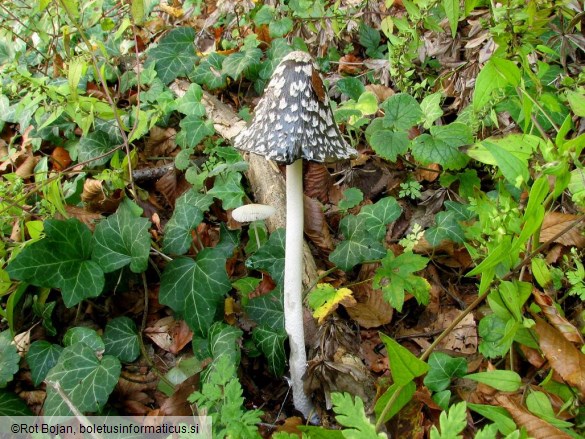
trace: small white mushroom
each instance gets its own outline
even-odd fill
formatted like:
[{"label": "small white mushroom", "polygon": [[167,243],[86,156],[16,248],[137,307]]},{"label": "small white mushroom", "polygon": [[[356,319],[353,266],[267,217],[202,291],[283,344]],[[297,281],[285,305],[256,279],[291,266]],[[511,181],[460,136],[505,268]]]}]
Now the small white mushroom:
[{"label": "small white mushroom", "polygon": [[275,213],[275,208],[271,206],[267,205],[257,204],[246,204],[248,205],[241,206],[237,208],[232,211],[232,218],[240,223],[257,221],[267,219]]}]

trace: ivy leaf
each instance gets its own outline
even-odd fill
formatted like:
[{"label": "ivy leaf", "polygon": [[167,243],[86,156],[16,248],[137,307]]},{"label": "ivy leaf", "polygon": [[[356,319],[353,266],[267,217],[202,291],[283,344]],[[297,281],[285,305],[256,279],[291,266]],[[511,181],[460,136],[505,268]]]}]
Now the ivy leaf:
[{"label": "ivy leaf", "polygon": [[468,156],[459,151],[459,147],[469,144],[473,141],[471,130],[468,126],[462,123],[453,123],[443,126],[435,126],[431,127],[430,134],[423,134],[414,139],[412,143],[412,153],[414,157],[424,165],[432,163],[438,163],[446,169],[451,169],[455,170],[463,168],[468,162]]},{"label": "ivy leaf", "polygon": [[[7,417],[32,416],[33,414],[24,401],[15,394],[4,390],[0,390],[0,416]],[[5,419],[6,422],[9,419]]]},{"label": "ivy leaf", "polygon": [[[105,355],[100,359],[90,347],[83,343],[76,343],[64,349],[55,367],[51,369],[45,381],[58,384],[74,405],[82,412],[96,412],[102,409],[117,383],[120,375],[121,367],[119,360],[113,356]],[[69,416],[73,414],[65,402],[52,386],[48,386],[44,407],[45,416]]]},{"label": "ivy leaf", "polygon": [[381,157],[392,162],[396,161],[398,155],[401,155],[407,152],[409,145],[408,134],[405,132],[397,132],[384,129],[373,132],[375,133],[370,138],[370,144],[376,153]]},{"label": "ivy leaf", "polygon": [[120,361],[127,362],[132,362],[137,359],[140,353],[139,337],[136,325],[130,318],[122,316],[111,320],[106,326],[103,338],[105,349],[105,353],[117,357]]},{"label": "ivy leaf", "polygon": [[365,413],[363,401],[357,395],[354,400],[350,394],[346,392],[343,393],[335,392],[331,394],[331,400],[333,404],[333,410],[336,414],[336,418],[337,422],[347,428],[343,431],[344,437],[353,438],[378,438],[382,439],[388,437],[383,433],[377,433],[374,425],[369,420]]},{"label": "ivy leaf", "polygon": [[283,375],[286,363],[286,356],[284,348],[287,335],[284,331],[276,332],[271,328],[268,328],[264,326],[258,326],[252,330],[252,339],[256,345],[266,358],[268,361],[268,366],[271,373],[278,377]]},{"label": "ivy leaf", "polygon": [[129,201],[121,203],[116,213],[98,224],[95,229],[94,240],[93,258],[102,268],[104,272],[108,273],[129,265],[132,272],[137,273],[143,272],[147,269],[151,238],[148,229],[151,222],[147,219],[136,215]]},{"label": "ivy leaf", "polygon": [[13,377],[19,370],[20,357],[14,344],[12,344],[12,337],[9,330],[7,330],[0,333],[0,388],[3,388],[7,386],[8,382],[12,381]]},{"label": "ivy leaf", "polygon": [[167,265],[162,275],[159,300],[161,304],[167,305],[182,317],[197,336],[206,337],[209,328],[213,322],[223,297],[231,288],[225,268],[226,257],[216,250],[207,248],[199,252],[195,260],[184,258],[175,259]]},{"label": "ivy leaf", "polygon": [[108,154],[113,148],[117,146],[105,132],[100,130],[96,130],[80,138],[77,146],[78,150],[78,161],[83,162],[88,162],[87,167],[95,167],[107,164],[113,154],[113,151]]},{"label": "ivy leaf", "polygon": [[397,219],[402,212],[402,208],[398,204],[396,200],[392,197],[385,197],[374,204],[365,206],[362,208],[358,216],[365,218],[365,226],[368,234],[372,235],[375,240],[382,240],[386,234],[386,226]]},{"label": "ivy leaf", "polygon": [[101,267],[94,261],[90,260],[92,249],[92,238],[91,233],[85,224],[76,219],[70,219],[65,221],[51,220],[45,220],[44,225],[46,237],[25,247],[23,251],[9,264],[6,270],[12,278],[30,283],[37,286],[61,289],[64,302],[67,307],[75,306],[85,298],[96,297],[101,293],[104,285],[104,274]]},{"label": "ivy leaf", "polygon": [[33,383],[37,387],[45,378],[49,370],[57,364],[59,357],[63,350],[63,347],[44,340],[37,340],[31,344],[26,355],[27,362],[30,366]]},{"label": "ivy leaf", "polygon": [[383,119],[383,126],[386,128],[399,131],[407,131],[421,121],[423,114],[417,101],[410,95],[403,93],[399,93],[392,96],[384,102],[381,106],[385,111],[385,115]]},{"label": "ivy leaf", "polygon": [[282,285],[284,277],[285,251],[285,229],[278,229],[271,234],[267,243],[260,248],[257,252],[246,261],[246,266],[251,269],[267,271],[277,285]]},{"label": "ivy leaf", "polygon": [[195,29],[191,27],[181,27],[172,30],[164,37],[160,41],[157,47],[149,51],[149,58],[155,62],[155,68],[159,77],[165,85],[180,76],[187,76],[192,69],[198,59],[196,55],[194,42],[196,37]]},{"label": "ivy leaf", "polygon": [[357,216],[351,215],[344,217],[340,223],[340,231],[347,238],[340,243],[330,255],[329,260],[346,272],[351,269],[356,265],[367,260],[379,259],[386,253],[384,246],[373,237],[367,229],[366,222],[369,216],[361,214]]},{"label": "ivy leaf", "polygon": [[234,79],[236,79],[248,68],[255,64],[259,64],[262,54],[261,48],[250,47],[245,50],[240,51],[232,54],[223,61],[222,72],[228,75]]},{"label": "ivy leaf", "polygon": [[210,121],[206,121],[195,115],[189,115],[182,119],[179,125],[182,129],[177,136],[177,143],[184,148],[194,148],[206,137],[214,134],[214,128]]},{"label": "ivy leaf", "polygon": [[453,358],[444,353],[438,352],[433,352],[430,357],[428,362],[429,366],[429,371],[424,379],[424,383],[432,392],[438,392],[447,389],[450,385],[452,378],[459,378],[464,376],[467,372],[467,361],[463,358]]},{"label": "ivy leaf", "polygon": [[200,85],[192,83],[189,87],[185,95],[176,101],[176,110],[180,112],[185,115],[189,115],[199,117],[205,116],[206,112],[205,107],[201,104],[201,100],[203,95]]},{"label": "ivy leaf", "polygon": [[225,210],[236,208],[242,205],[242,198],[246,195],[241,184],[241,180],[242,174],[238,172],[228,172],[215,177],[214,185],[212,189],[208,191],[208,194],[214,196],[222,201],[222,205]]},{"label": "ivy leaf", "polygon": [[272,20],[269,24],[269,34],[271,38],[275,38],[282,37],[289,33],[293,28],[293,22],[291,18],[287,17],[284,17],[278,20]]},{"label": "ivy leaf", "polygon": [[105,346],[102,339],[95,330],[87,327],[82,327],[80,326],[71,328],[66,332],[63,338],[63,344],[67,347],[75,344],[82,343],[91,348],[95,352],[101,355],[105,351]]},{"label": "ivy leaf", "polygon": [[[221,322],[216,322],[210,327],[208,336],[209,342],[209,349],[215,363],[216,359],[227,357],[232,364],[240,364],[240,351],[238,342],[241,338],[243,334],[241,330]],[[211,367],[207,367],[207,371],[211,369]]]},{"label": "ivy leaf", "polygon": [[192,242],[191,231],[195,229],[203,219],[204,214],[213,202],[213,197],[190,190],[178,198],[175,205],[175,209],[172,216],[165,226],[165,233],[163,239],[163,252],[178,255],[184,254],[189,248]]},{"label": "ivy leaf", "polygon": [[226,57],[215,52],[213,52],[198,65],[190,76],[191,80],[205,87],[211,91],[225,88],[227,85],[227,75],[222,72],[222,66],[225,58]]},{"label": "ivy leaf", "polygon": [[465,239],[464,233],[462,228],[458,222],[458,217],[457,213],[451,210],[443,211],[438,213],[435,218],[436,225],[426,230],[425,237],[429,243],[434,247],[439,245],[444,240],[450,240],[457,243],[463,243]]},{"label": "ivy leaf", "polygon": [[282,288],[277,288],[268,294],[252,299],[248,303],[245,308],[246,312],[251,319],[263,327],[279,333],[284,332],[284,318],[283,295]]},{"label": "ivy leaf", "polygon": [[346,211],[358,205],[363,199],[363,194],[360,189],[356,188],[349,188],[343,191],[343,199],[340,200],[338,204],[338,208],[344,211]]},{"label": "ivy leaf", "polygon": [[430,284],[422,277],[413,274],[425,268],[428,262],[427,258],[415,254],[411,252],[405,252],[397,257],[389,250],[387,254],[381,261],[381,266],[376,270],[373,281],[374,288],[383,290],[384,299],[390,303],[397,311],[401,312],[404,301],[405,293],[410,293],[415,297],[418,303],[427,304],[429,299]]}]

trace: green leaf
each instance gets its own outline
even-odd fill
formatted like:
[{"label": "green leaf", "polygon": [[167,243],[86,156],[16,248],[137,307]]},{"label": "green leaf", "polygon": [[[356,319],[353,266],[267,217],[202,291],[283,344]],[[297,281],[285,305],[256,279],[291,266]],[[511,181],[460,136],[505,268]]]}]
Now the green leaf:
[{"label": "green leaf", "polygon": [[373,28],[362,22],[359,29],[359,42],[366,50],[367,55],[373,58],[379,58],[383,56],[383,51],[381,50],[380,43],[381,38],[379,31]]},{"label": "green leaf", "polygon": [[228,75],[234,79],[236,79],[248,68],[259,63],[263,52],[258,48],[249,48],[232,54],[223,61],[222,72]]},{"label": "green leaf", "polygon": [[79,326],[68,329],[63,338],[63,345],[66,347],[81,343],[91,348],[95,352],[101,355],[105,351],[105,346],[102,339],[95,330],[87,327],[83,327]]},{"label": "green leaf", "polygon": [[351,269],[356,265],[367,260],[379,259],[386,253],[384,246],[373,237],[367,229],[366,222],[369,218],[365,215],[348,215],[341,220],[340,225],[340,231],[347,238],[340,243],[330,255],[329,259],[341,269],[347,271]]},{"label": "green leaf", "polygon": [[239,342],[243,334],[241,330],[221,322],[215,322],[210,326],[208,335],[209,343],[209,349],[214,361],[220,358],[227,357],[232,364],[240,364],[240,353]]},{"label": "green leaf", "polygon": [[376,428],[369,420],[365,413],[363,401],[357,395],[354,400],[349,393],[343,393],[335,392],[331,394],[331,400],[333,404],[333,410],[336,414],[335,418],[337,422],[347,428],[343,432],[344,437],[349,438],[388,438],[385,434],[376,432]]},{"label": "green leaf", "polygon": [[255,24],[259,26],[265,24],[269,24],[273,20],[274,16],[274,7],[267,5],[263,5],[256,13],[253,20]]},{"label": "green leaf", "polygon": [[416,385],[412,380],[405,385],[400,385],[393,383],[376,402],[374,410],[378,419],[380,417],[387,404],[396,392],[400,392],[399,396],[394,401],[392,406],[384,418],[384,422],[386,422],[399,412],[413,397],[416,390]]},{"label": "green leaf", "polygon": [[482,144],[486,149],[494,158],[498,167],[508,182],[516,187],[520,187],[523,183],[527,182],[530,176],[527,162],[524,162],[496,144],[485,140]]},{"label": "green leaf", "polygon": [[478,330],[481,340],[479,346],[479,350],[481,354],[488,358],[495,358],[505,355],[511,347],[515,335],[519,327],[519,323],[512,319],[505,320],[495,314],[490,314],[480,319]]},{"label": "green leaf", "polygon": [[102,291],[104,284],[104,275],[100,266],[94,261],[90,260],[92,249],[92,236],[86,225],[76,219],[70,219],[65,221],[49,220],[45,221],[44,226],[46,237],[25,247],[23,251],[8,265],[7,272],[15,279],[25,281],[34,285],[61,289],[64,302],[67,307],[74,306],[86,298],[98,296]]},{"label": "green leaf", "polygon": [[435,93],[428,95],[423,99],[420,105],[421,110],[423,114],[424,128],[428,129],[432,126],[435,121],[443,115],[443,111],[440,105],[442,96],[442,92],[440,91]]},{"label": "green leaf", "polygon": [[57,364],[59,357],[63,350],[63,347],[44,340],[37,340],[31,344],[26,355],[27,362],[30,366],[33,383],[37,387],[45,378],[49,370]]},{"label": "green leaf", "polygon": [[145,13],[145,6],[144,4],[145,0],[131,0],[131,6],[130,10],[131,14],[133,20],[136,25],[142,25],[144,21]]},{"label": "green leaf", "polygon": [[192,242],[191,231],[195,229],[203,219],[204,214],[213,202],[213,198],[210,195],[197,193],[191,189],[178,198],[175,205],[175,209],[171,218],[165,226],[165,233],[163,239],[163,251],[166,253],[180,255],[186,253]]},{"label": "green leaf", "polygon": [[248,304],[245,308],[246,312],[250,318],[261,326],[266,328],[270,328],[273,332],[280,333],[284,332],[284,319],[283,296],[282,288],[278,288],[267,294],[250,300]]},{"label": "green leaf", "polygon": [[493,371],[481,372],[467,375],[463,378],[473,380],[487,385],[497,390],[509,392],[513,392],[517,390],[521,387],[522,383],[521,377],[515,371],[501,370],[491,370]]},{"label": "green leaf", "polygon": [[443,411],[440,416],[439,420],[440,428],[440,434],[436,426],[432,427],[430,435],[431,439],[452,439],[463,437],[459,435],[467,425],[467,410],[466,403],[463,401],[451,406],[448,412]]},{"label": "green leaf", "polygon": [[111,320],[106,326],[103,338],[105,349],[105,353],[117,357],[120,361],[130,363],[137,359],[140,353],[139,334],[135,323],[130,318],[122,316]]},{"label": "green leaf", "polygon": [[386,226],[397,219],[402,214],[402,209],[393,197],[386,197],[371,205],[367,205],[362,208],[358,216],[365,218],[365,226],[368,233],[376,240],[382,240],[386,234]]},{"label": "green leaf", "polygon": [[494,422],[500,432],[504,435],[508,435],[515,431],[517,428],[510,414],[503,407],[470,403],[466,405],[472,410]]},{"label": "green leaf", "polygon": [[[62,391],[81,412],[97,412],[103,408],[118,381],[121,369],[120,361],[113,356],[105,355],[100,359],[90,347],[83,343],[76,343],[64,349],[56,366],[52,368],[47,376],[46,381],[60,386]],[[46,416],[69,416],[73,414],[68,406],[55,389],[50,384],[47,388],[47,395],[44,405],[44,412]]]},{"label": "green leaf", "polygon": [[287,335],[284,331],[276,332],[271,328],[269,328],[262,326],[258,326],[252,330],[252,339],[256,345],[266,358],[268,361],[268,367],[271,373],[276,376],[279,377],[283,375],[286,363],[286,356],[284,348],[287,339]]},{"label": "green leaf", "polygon": [[0,416],[7,417],[29,416],[33,416],[33,414],[24,401],[15,394],[4,390],[0,390]]},{"label": "green leaf", "polygon": [[463,243],[465,240],[464,232],[458,221],[457,214],[451,210],[443,211],[438,213],[435,218],[436,225],[426,230],[425,235],[426,240],[434,247],[438,246],[443,240],[450,240],[457,243]]},{"label": "green leaf", "polygon": [[447,389],[450,385],[452,379],[463,377],[467,372],[467,361],[463,358],[453,358],[444,353],[437,352],[433,352],[430,357],[428,362],[429,366],[429,371],[424,379],[424,383],[432,392],[438,392]]},{"label": "green leaf", "polygon": [[381,106],[385,113],[383,120],[383,126],[386,128],[401,131],[406,131],[418,123],[419,123],[423,115],[420,107],[417,101],[410,95],[403,93],[399,93],[392,96],[384,102]]},{"label": "green leaf", "polygon": [[112,156],[113,152],[112,150],[117,146],[111,139],[108,134],[100,130],[96,130],[80,138],[77,146],[78,150],[78,161],[83,162],[89,162],[86,166],[91,167],[100,166],[106,164]]},{"label": "green leaf", "polygon": [[381,340],[385,343],[390,366],[391,374],[395,384],[400,385],[406,385],[418,377],[427,373],[429,367],[425,362],[420,360],[411,353],[410,351],[399,344],[394,340],[382,333],[379,333]]},{"label": "green leaf", "polygon": [[457,31],[458,23],[460,12],[460,4],[459,0],[442,0],[442,4],[445,10],[446,15],[449,21],[452,37],[455,38]]},{"label": "green leaf", "polygon": [[410,293],[415,297],[418,303],[427,304],[429,299],[430,284],[422,277],[412,274],[425,268],[428,262],[427,258],[415,254],[411,252],[407,252],[395,257],[392,251],[388,251],[386,256],[381,260],[381,265],[376,271],[373,280],[373,287],[382,290],[384,299],[400,312],[404,303],[405,293]]},{"label": "green leaf", "polygon": [[5,388],[9,382],[13,380],[13,376],[19,371],[20,356],[18,354],[16,346],[12,342],[13,340],[9,329],[0,333],[0,388]]},{"label": "green leaf", "polygon": [[133,211],[130,200],[120,204],[116,213],[98,224],[95,229],[94,238],[93,258],[102,268],[104,272],[108,273],[129,265],[132,272],[137,273],[143,272],[147,269],[151,238],[148,229],[151,224],[149,220],[138,215]]},{"label": "green leaf", "polygon": [[414,157],[424,165],[432,163],[437,163],[446,169],[451,169],[456,170],[462,168],[468,163],[468,156],[459,151],[459,147],[470,144],[473,140],[472,134],[469,126],[461,123],[452,123],[448,125],[430,127],[430,134],[423,134],[414,139],[412,143],[412,153]]},{"label": "green leaf", "polygon": [[496,57],[491,57],[489,61],[483,66],[478,75],[475,82],[475,87],[472,100],[475,112],[483,108],[490,100],[494,91],[501,89],[509,85],[515,87],[519,85],[521,78],[521,72],[514,62]]},{"label": "green leaf", "polygon": [[284,277],[285,249],[285,229],[278,229],[271,234],[267,244],[263,246],[252,256],[246,261],[246,266],[251,269],[267,271],[277,285],[282,285]]},{"label": "green leaf", "polygon": [[409,143],[408,134],[405,132],[398,132],[383,129],[375,132],[370,139],[370,144],[376,153],[381,157],[389,161],[394,162],[396,161],[398,155],[404,154],[408,151]]},{"label": "green leaf", "polygon": [[293,28],[293,22],[291,18],[287,17],[284,17],[278,20],[272,20],[269,24],[269,34],[271,38],[275,38],[282,37],[288,34]]},{"label": "green leaf", "polygon": [[209,194],[222,201],[222,207],[226,210],[236,208],[242,205],[242,198],[246,195],[241,184],[241,180],[242,174],[238,172],[228,172],[216,177],[215,179],[213,188],[207,192]]},{"label": "green leaf", "polygon": [[344,198],[340,200],[338,204],[339,209],[346,211],[358,205],[363,199],[363,194],[360,189],[356,188],[349,188],[344,190],[342,194]]},{"label": "green leaf", "polygon": [[226,57],[215,52],[212,52],[198,65],[190,76],[191,80],[199,84],[204,86],[211,91],[227,87],[227,75],[222,73],[222,66],[225,58]]},{"label": "green leaf", "polygon": [[195,52],[195,46],[196,32],[194,28],[190,27],[180,27],[172,30],[165,36],[160,41],[157,47],[149,51],[149,58],[155,62],[155,68],[158,76],[164,84],[168,84],[179,76],[187,76],[193,68],[198,58]]},{"label": "green leaf", "polygon": [[360,97],[366,90],[364,84],[359,79],[352,77],[346,77],[348,78],[343,78],[336,82],[336,85],[342,93],[346,95],[351,99],[357,101]]},{"label": "green leaf", "polygon": [[205,116],[206,112],[205,108],[201,102],[203,93],[200,85],[192,83],[189,87],[186,93],[181,98],[176,101],[176,110],[180,112],[185,115],[189,115],[199,117]]},{"label": "green leaf", "polygon": [[580,117],[585,117],[585,93],[582,89],[578,91],[567,91],[566,96],[572,111],[576,115]]},{"label": "green leaf", "polygon": [[198,116],[194,115],[188,115],[179,122],[181,130],[177,136],[177,143],[184,148],[194,148],[206,137],[214,134],[214,128],[210,121],[205,121]]},{"label": "green leaf", "polygon": [[573,426],[573,423],[561,420],[557,418],[548,395],[546,393],[538,391],[531,391],[526,398],[526,406],[529,411],[557,428],[569,428]]},{"label": "green leaf", "polygon": [[183,258],[175,259],[167,265],[162,275],[159,300],[161,304],[167,305],[177,313],[182,316],[197,336],[205,337],[215,317],[224,296],[231,288],[225,268],[226,258],[221,252],[214,249],[207,248],[199,252],[195,260]]}]

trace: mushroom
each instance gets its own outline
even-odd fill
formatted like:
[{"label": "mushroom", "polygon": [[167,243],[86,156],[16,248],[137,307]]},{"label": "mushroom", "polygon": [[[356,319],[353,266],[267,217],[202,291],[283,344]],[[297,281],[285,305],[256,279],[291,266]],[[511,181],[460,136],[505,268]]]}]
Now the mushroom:
[{"label": "mushroom", "polygon": [[251,222],[256,236],[257,248],[259,249],[261,245],[256,226],[255,221],[267,219],[275,213],[275,208],[269,205],[257,204],[252,203],[237,208],[232,211],[232,218],[240,223]]},{"label": "mushroom", "polygon": [[303,388],[303,378],[307,365],[304,336],[302,301],[303,247],[303,193],[302,158],[318,162],[331,162],[356,156],[357,151],[349,146],[342,136],[334,120],[322,79],[310,55],[300,51],[294,51],[285,56],[275,70],[262,98],[256,107],[254,119],[248,128],[241,132],[235,140],[235,146],[242,150],[265,156],[267,159],[286,164],[286,226],[284,288],[285,328],[289,338],[290,350],[289,362],[294,405],[307,419],[313,410],[313,405]]}]

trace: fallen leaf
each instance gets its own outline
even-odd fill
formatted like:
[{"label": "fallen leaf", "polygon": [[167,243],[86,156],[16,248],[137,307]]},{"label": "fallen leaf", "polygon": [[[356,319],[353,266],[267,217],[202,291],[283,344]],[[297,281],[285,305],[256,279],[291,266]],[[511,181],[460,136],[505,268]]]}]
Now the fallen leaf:
[{"label": "fallen leaf", "polygon": [[304,196],[304,231],[307,236],[315,245],[320,250],[327,256],[334,248],[334,244],[329,231],[329,226],[325,217],[322,204],[317,200]]},{"label": "fallen leaf", "polygon": [[363,63],[362,59],[352,54],[348,54],[340,58],[338,68],[338,73],[341,74],[352,75],[358,75],[363,67]]},{"label": "fallen leaf", "polygon": [[15,172],[16,175],[21,178],[24,179],[31,177],[34,173],[34,169],[38,161],[37,157],[30,155],[28,155],[24,161],[18,167]]},{"label": "fallen leaf", "polygon": [[541,292],[534,287],[532,293],[536,302],[541,308],[547,319],[555,328],[559,330],[564,337],[571,342],[575,343],[584,344],[585,342],[578,329],[563,316],[559,314],[558,310],[555,306],[553,300],[546,294]]},{"label": "fallen leaf", "polygon": [[144,332],[157,346],[166,351],[176,354],[192,340],[193,334],[188,327],[185,321],[181,320],[177,321],[170,315],[159,320],[151,327],[145,328]]},{"label": "fallen leaf", "polygon": [[374,93],[380,103],[383,102],[395,94],[394,90],[384,85],[376,84],[369,84],[365,86],[366,90]]},{"label": "fallen leaf", "polygon": [[71,158],[68,151],[64,148],[59,146],[53,149],[51,156],[54,171],[61,171],[68,167],[71,163]]},{"label": "fallen leaf", "polygon": [[364,264],[361,269],[358,278],[359,283],[354,286],[354,296],[357,302],[353,307],[346,308],[349,315],[355,321],[363,328],[375,328],[391,322],[393,315],[393,307],[384,299],[382,290],[373,288],[371,280],[364,282],[359,282],[372,278],[379,264]]},{"label": "fallen leaf", "polygon": [[161,193],[169,205],[174,207],[176,199],[180,195],[177,190],[177,175],[175,170],[171,170],[164,175],[156,181],[155,186],[156,190]]},{"label": "fallen leaf", "polygon": [[422,181],[433,182],[439,177],[440,173],[440,165],[434,163],[430,163],[432,164],[427,165],[423,168],[417,168],[414,174],[415,179],[420,182]]},{"label": "fallen leaf", "polygon": [[317,199],[323,203],[329,203],[329,191],[333,184],[333,179],[329,173],[325,165],[312,162],[308,162],[305,168],[303,180],[304,193],[309,197]]},{"label": "fallen leaf", "polygon": [[160,414],[168,416],[191,416],[194,414],[190,404],[188,403],[187,398],[195,391],[199,389],[199,382],[200,376],[198,372],[184,381],[175,388],[173,395],[164,401],[160,408]]},{"label": "fallen leaf", "polygon": [[585,236],[583,235],[584,225],[583,221],[577,224],[566,233],[558,237],[553,238],[559,233],[579,219],[582,219],[582,216],[567,214],[556,212],[548,212],[545,216],[541,227],[540,240],[542,242],[546,242],[553,239],[553,242],[568,246],[574,246],[578,248],[582,248],[585,247]]},{"label": "fallen leaf", "polygon": [[539,338],[539,345],[551,365],[567,383],[578,388],[582,394],[585,394],[585,355],[581,352],[568,340],[563,335],[560,331],[547,323],[542,319],[535,315],[536,324],[534,328]]}]

